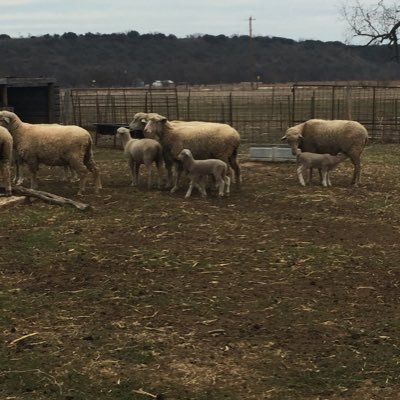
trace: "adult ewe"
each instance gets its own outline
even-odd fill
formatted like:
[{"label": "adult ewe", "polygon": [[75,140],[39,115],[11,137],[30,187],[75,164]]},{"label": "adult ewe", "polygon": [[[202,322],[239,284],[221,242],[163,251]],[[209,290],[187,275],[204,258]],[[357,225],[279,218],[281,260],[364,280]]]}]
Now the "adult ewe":
[{"label": "adult ewe", "polygon": [[4,183],[5,191],[6,195],[9,196],[11,195],[11,165],[13,157],[13,140],[11,135],[7,129],[1,126],[0,127],[0,173],[2,174]]},{"label": "adult ewe", "polygon": [[328,153],[332,155],[337,155],[340,151],[349,157],[354,166],[354,170],[351,183],[357,187],[360,182],[360,158],[368,139],[368,134],[366,128],[356,121],[342,120],[330,120],[312,119],[294,126],[288,129],[282,139],[287,141],[292,150],[293,155],[296,155],[298,147],[303,152],[319,153],[320,154]]},{"label": "adult ewe", "polygon": [[22,122],[16,114],[8,111],[0,111],[0,123],[8,128],[14,140],[14,149],[16,161],[27,164],[30,176],[32,190],[37,188],[37,182],[36,175],[40,164],[44,164],[50,166],[69,166],[71,170],[76,172],[80,180],[78,194],[80,195],[84,192],[86,184],[88,171],[93,173],[96,193],[101,187],[100,176],[93,157],[92,150],[92,140],[90,134],[83,128],[76,126],[65,126],[57,124],[31,124]]},{"label": "adult ewe", "polygon": [[240,144],[240,135],[235,129],[226,124],[196,121],[168,121],[166,117],[153,113],[148,114],[144,113],[137,113],[129,126],[130,130],[137,130],[142,128],[145,122],[144,136],[159,141],[163,149],[163,155],[170,185],[172,182],[172,166],[175,166],[176,176],[171,192],[177,191],[180,176],[182,172],[182,165],[178,159],[179,153],[185,148],[191,151],[195,159],[219,159],[225,162],[233,169],[237,183],[240,182],[240,169],[237,160],[238,149]]}]

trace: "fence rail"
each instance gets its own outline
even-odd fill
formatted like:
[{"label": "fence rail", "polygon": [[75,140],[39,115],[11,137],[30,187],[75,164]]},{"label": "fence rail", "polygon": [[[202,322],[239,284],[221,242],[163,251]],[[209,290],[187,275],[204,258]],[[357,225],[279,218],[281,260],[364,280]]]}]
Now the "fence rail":
[{"label": "fence rail", "polygon": [[366,126],[372,138],[387,142],[400,142],[399,128],[400,108],[400,87],[393,86],[299,85],[286,86],[262,86],[252,89],[194,88],[182,87],[159,89],[144,88],[80,89],[62,90],[61,101],[61,118],[63,123],[74,123],[93,130],[94,123],[111,123],[128,124],[136,112],[156,112],[165,116],[169,119],[198,120],[228,123],[238,129],[244,141],[256,144],[277,142],[288,127],[311,118],[336,119],[351,119],[359,121]]}]

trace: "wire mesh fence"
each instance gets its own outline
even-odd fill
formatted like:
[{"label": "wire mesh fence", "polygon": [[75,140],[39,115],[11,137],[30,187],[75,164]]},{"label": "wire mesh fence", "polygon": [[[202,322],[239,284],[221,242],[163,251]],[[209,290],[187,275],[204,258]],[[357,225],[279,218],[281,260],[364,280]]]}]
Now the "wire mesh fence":
[{"label": "wire mesh fence", "polygon": [[61,118],[63,123],[74,123],[90,129],[97,123],[106,123],[129,124],[136,112],[156,112],[170,119],[199,120],[227,123],[235,127],[241,134],[243,141],[252,144],[277,143],[288,127],[311,118],[334,119],[349,119],[356,120],[365,125],[373,139],[389,142],[400,142],[399,129],[400,86],[322,85],[261,86],[251,89],[232,89],[200,87],[150,88],[71,89],[62,91],[61,102]]}]

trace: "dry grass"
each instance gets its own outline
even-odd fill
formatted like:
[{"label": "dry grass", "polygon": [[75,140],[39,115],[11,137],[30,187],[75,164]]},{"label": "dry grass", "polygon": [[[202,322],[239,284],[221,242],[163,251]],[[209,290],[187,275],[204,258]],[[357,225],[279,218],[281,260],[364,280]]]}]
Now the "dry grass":
[{"label": "dry grass", "polygon": [[[90,194],[79,200],[90,203],[94,209],[83,213],[72,208],[53,206],[37,201],[0,212],[0,332],[2,339],[0,358],[0,399],[149,399],[153,398],[210,400],[229,399],[396,399],[399,391],[399,264],[398,238],[400,227],[400,214],[398,210],[400,149],[393,145],[373,145],[365,153],[362,188],[349,188],[351,169],[345,162],[332,176],[333,187],[325,190],[316,184],[303,189],[297,184],[294,164],[266,164],[248,161],[242,153],[243,183],[241,189],[234,189],[230,198],[218,200],[213,192],[207,200],[195,195],[188,201],[183,199],[184,189],[174,195],[161,191],[131,188],[125,162],[119,150],[97,149],[96,156],[103,175],[104,189],[100,197]],[[59,182],[54,172],[44,169],[41,175],[41,189],[73,198],[77,188]]]}]

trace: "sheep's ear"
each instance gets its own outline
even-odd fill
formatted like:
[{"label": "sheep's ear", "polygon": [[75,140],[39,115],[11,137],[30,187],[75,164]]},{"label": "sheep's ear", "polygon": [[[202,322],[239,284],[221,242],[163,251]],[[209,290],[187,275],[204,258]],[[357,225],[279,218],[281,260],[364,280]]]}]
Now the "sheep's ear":
[{"label": "sheep's ear", "polygon": [[9,117],[5,117],[4,115],[3,120],[8,124],[10,124],[10,118]]},{"label": "sheep's ear", "polygon": [[301,133],[300,135],[299,133],[298,138],[303,139],[303,135]]},{"label": "sheep's ear", "polygon": [[281,139],[281,141],[283,141],[287,140],[287,136],[285,134]]},{"label": "sheep's ear", "polygon": [[143,119],[140,120],[141,123],[146,124],[148,121],[147,120],[143,118]]}]

